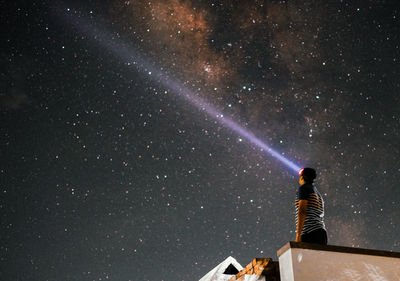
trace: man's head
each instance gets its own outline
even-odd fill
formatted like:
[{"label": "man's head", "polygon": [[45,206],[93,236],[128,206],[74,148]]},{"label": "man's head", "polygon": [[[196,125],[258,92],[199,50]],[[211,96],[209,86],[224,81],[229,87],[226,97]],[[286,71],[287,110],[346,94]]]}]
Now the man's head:
[{"label": "man's head", "polygon": [[315,178],[316,178],[316,172],[314,169],[310,168],[306,167],[308,168],[304,168],[299,171],[300,178],[299,181],[300,184],[309,183],[313,183]]}]

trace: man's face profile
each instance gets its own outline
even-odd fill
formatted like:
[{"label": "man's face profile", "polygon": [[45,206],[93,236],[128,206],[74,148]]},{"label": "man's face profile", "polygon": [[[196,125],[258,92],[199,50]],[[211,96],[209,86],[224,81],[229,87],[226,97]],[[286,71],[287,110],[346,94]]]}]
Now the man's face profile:
[{"label": "man's face profile", "polygon": [[299,181],[298,181],[300,185],[303,185],[305,182],[304,178],[302,177],[304,176],[300,176]]}]

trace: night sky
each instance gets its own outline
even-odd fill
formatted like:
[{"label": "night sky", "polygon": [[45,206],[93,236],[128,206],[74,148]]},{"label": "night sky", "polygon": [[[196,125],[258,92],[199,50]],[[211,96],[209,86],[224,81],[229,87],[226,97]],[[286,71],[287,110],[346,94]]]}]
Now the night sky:
[{"label": "night sky", "polygon": [[[400,252],[400,2],[395,0],[257,1],[110,0],[106,1],[9,1],[1,4],[0,181],[0,280],[85,280],[157,281],[197,280],[229,255],[245,266],[255,257],[276,257],[276,251],[287,242],[295,239],[294,199],[298,184],[295,172],[217,119],[228,117],[301,167],[316,167],[318,174],[316,185],[324,197],[329,244],[387,250]],[[217,118],[191,101],[199,97],[222,115]],[[177,91],[177,85],[189,92],[189,96]]]}]

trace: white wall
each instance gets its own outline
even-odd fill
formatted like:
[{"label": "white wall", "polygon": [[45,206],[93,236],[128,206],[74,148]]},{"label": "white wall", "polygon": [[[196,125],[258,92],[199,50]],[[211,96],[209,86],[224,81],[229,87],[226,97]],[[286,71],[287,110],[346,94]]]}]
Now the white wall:
[{"label": "white wall", "polygon": [[328,251],[297,248],[290,248],[279,255],[279,261],[281,281],[332,281],[336,280],[345,281],[369,280],[374,281],[400,281],[400,258],[372,255]]}]

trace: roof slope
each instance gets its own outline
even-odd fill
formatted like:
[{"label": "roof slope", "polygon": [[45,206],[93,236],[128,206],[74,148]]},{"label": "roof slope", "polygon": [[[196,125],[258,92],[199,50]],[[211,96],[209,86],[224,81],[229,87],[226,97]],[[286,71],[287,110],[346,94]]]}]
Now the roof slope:
[{"label": "roof slope", "polygon": [[225,274],[224,273],[229,266],[231,265],[235,267],[238,271],[240,271],[244,268],[232,257],[230,256],[227,258],[213,269],[200,279],[199,281],[226,281],[230,279],[233,275]]}]

